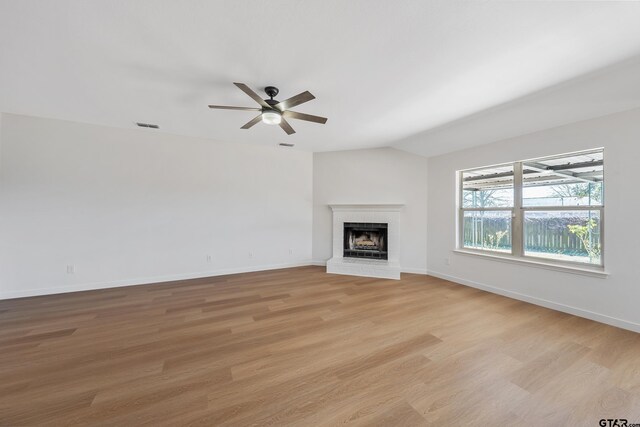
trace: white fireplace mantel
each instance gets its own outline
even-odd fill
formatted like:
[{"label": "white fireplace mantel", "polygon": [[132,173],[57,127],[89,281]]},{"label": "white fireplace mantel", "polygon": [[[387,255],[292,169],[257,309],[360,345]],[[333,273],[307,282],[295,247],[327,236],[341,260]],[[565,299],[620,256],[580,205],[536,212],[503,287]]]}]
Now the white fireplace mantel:
[{"label": "white fireplace mantel", "polygon": [[[394,279],[400,279],[401,268],[399,263],[400,253],[400,211],[404,208],[404,204],[330,204],[333,214],[333,257],[327,261],[327,273]],[[388,223],[387,242],[388,260],[349,258],[343,257],[344,222]]]},{"label": "white fireplace mantel", "polygon": [[330,204],[332,211],[337,212],[349,211],[388,212],[400,212],[403,208],[405,204]]}]

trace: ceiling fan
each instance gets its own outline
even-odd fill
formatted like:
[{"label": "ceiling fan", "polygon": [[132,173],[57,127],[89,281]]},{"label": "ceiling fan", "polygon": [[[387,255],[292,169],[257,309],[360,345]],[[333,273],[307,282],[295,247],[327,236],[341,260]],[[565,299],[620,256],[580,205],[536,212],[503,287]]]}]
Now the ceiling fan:
[{"label": "ceiling fan", "polygon": [[289,109],[316,98],[310,92],[306,91],[292,97],[283,101],[278,101],[273,98],[279,94],[279,89],[273,86],[267,86],[264,91],[271,99],[263,99],[254,91],[246,85],[242,83],[233,83],[261,106],[262,108],[209,105],[209,108],[248,111],[260,111],[260,114],[245,124],[241,129],[248,129],[261,121],[266,124],[271,125],[278,125],[289,135],[296,132],[285,119],[298,119],[323,124],[327,123],[327,118],[293,111]]}]

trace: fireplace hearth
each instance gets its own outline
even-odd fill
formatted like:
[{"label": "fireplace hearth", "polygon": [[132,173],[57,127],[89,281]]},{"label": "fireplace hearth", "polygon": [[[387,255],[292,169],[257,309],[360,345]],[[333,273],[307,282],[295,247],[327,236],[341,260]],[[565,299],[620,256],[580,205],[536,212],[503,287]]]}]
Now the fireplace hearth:
[{"label": "fireplace hearth", "polygon": [[387,233],[388,229],[388,223],[366,223],[344,222],[344,236],[343,257],[387,260],[388,256],[387,245],[388,237]]}]

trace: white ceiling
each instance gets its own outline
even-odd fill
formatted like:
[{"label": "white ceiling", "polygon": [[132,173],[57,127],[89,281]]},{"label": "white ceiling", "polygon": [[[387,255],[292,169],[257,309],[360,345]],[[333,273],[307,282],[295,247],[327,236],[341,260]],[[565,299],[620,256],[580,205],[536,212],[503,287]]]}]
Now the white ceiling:
[{"label": "white ceiling", "polygon": [[394,142],[394,147],[425,156],[433,156],[526,134],[566,124],[630,109],[640,107],[640,55],[632,59],[568,81],[463,118],[425,131]]},{"label": "white ceiling", "polygon": [[[640,2],[483,1],[295,0],[176,1],[172,0],[0,0],[0,111],[130,128],[138,121],[160,124],[160,131],[224,141],[261,144],[295,143],[297,148],[318,151],[384,146],[400,141],[397,147],[427,155],[436,154],[640,105],[640,90],[628,91],[629,84],[639,89],[638,73],[628,72],[639,64],[633,58],[640,54]],[[239,128],[255,114],[248,112],[209,110],[207,104],[254,106],[252,100],[231,84],[237,80],[257,89],[272,84],[281,88],[280,100],[308,89],[318,98],[294,110],[329,117],[326,126],[291,120],[297,133],[288,137],[280,128],[259,124],[248,131]],[[567,83],[536,96],[521,97],[604,68],[610,68],[585,77]],[[502,114],[510,107],[521,112]]]}]

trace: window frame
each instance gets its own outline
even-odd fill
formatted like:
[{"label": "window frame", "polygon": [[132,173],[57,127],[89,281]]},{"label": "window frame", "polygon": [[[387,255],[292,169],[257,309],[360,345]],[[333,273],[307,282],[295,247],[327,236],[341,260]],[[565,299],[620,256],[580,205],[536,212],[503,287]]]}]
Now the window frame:
[{"label": "window frame", "polygon": [[[604,148],[596,148],[566,154],[542,157],[534,159],[503,163],[466,169],[457,171],[457,188],[458,192],[457,203],[457,250],[498,258],[502,258],[530,262],[534,264],[546,264],[598,271],[604,271],[605,265],[605,183]],[[523,172],[525,163],[547,160],[567,156],[593,153],[601,151],[603,159],[602,202],[598,205],[548,206],[524,206],[523,202],[524,176]],[[600,264],[569,260],[562,260],[525,254],[524,245],[524,220],[526,212],[534,212],[537,211],[599,211],[600,219],[599,227],[600,231]],[[513,207],[464,207],[464,173],[497,167],[513,167]],[[473,248],[464,246],[464,213],[473,211],[480,212],[489,212],[504,211],[511,212],[511,253],[486,249]]]}]

